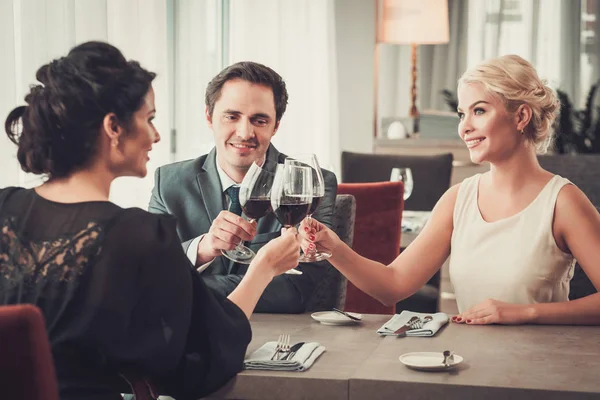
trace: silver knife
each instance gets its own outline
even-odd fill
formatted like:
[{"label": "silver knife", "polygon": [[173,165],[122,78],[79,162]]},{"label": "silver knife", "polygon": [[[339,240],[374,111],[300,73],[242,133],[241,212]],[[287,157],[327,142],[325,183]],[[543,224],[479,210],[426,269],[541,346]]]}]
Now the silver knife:
[{"label": "silver knife", "polygon": [[288,360],[293,357],[296,353],[305,343],[306,342],[300,342],[295,344],[290,348],[290,349],[289,353],[282,358],[282,360]]},{"label": "silver knife", "polygon": [[361,321],[361,318],[356,317],[342,310],[335,308],[333,308],[333,311],[343,315],[353,320],[357,321]]},{"label": "silver knife", "polygon": [[414,316],[404,325],[395,331],[394,332],[395,335],[399,335],[403,334],[409,330],[413,329],[412,328],[412,324],[418,320],[420,318],[416,316]]}]

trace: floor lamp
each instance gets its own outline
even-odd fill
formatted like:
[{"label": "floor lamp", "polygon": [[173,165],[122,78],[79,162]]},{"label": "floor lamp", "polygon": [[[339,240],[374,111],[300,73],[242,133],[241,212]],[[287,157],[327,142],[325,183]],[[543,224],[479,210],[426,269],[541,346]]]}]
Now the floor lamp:
[{"label": "floor lamp", "polygon": [[[377,0],[377,43],[400,44],[411,44],[411,100],[409,115],[413,121],[413,133],[419,133],[419,112],[416,104],[417,94],[417,45],[430,44],[444,44],[449,42],[448,0]],[[379,52],[376,45],[375,56],[376,92],[375,107],[377,107],[378,85],[377,75],[379,67],[378,62]],[[375,113],[376,124],[377,126],[377,109]]]}]

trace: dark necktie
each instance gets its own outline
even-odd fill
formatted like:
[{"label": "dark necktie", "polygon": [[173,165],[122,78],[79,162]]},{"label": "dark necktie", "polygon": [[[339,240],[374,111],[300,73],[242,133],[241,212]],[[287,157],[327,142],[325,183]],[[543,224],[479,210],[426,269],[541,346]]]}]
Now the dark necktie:
[{"label": "dark necktie", "polygon": [[229,207],[229,211],[237,215],[241,215],[242,214],[242,210],[241,205],[239,199],[239,193],[240,187],[238,186],[230,186],[226,191],[230,199],[231,203]]}]

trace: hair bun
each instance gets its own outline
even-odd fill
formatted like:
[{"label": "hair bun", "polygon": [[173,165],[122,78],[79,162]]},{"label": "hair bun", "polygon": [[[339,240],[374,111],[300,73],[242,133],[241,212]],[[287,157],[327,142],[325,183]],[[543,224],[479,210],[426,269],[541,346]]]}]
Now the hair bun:
[{"label": "hair bun", "polygon": [[27,105],[15,108],[5,120],[5,131],[10,140],[18,145],[17,157],[24,171],[39,174],[45,173],[53,177],[63,177],[86,165],[95,152],[98,135],[104,117],[109,113],[114,113],[122,124],[126,127],[133,115],[142,105],[155,74],[144,69],[136,62],[128,63],[118,49],[106,43],[98,42],[87,42],[72,49],[67,56],[54,60],[38,69],[36,77],[40,84],[33,85],[25,98]]},{"label": "hair bun", "polygon": [[546,83],[546,81],[540,79],[536,71],[530,63],[516,55],[508,55],[486,61],[474,68],[465,72],[459,80],[459,84],[463,82],[467,83],[476,82],[483,84],[486,90],[500,97],[510,113],[515,112],[520,105],[527,104],[532,110],[531,119],[525,129],[526,136],[535,147],[539,153],[545,153],[551,141],[551,127],[558,113],[559,103],[556,94]]}]

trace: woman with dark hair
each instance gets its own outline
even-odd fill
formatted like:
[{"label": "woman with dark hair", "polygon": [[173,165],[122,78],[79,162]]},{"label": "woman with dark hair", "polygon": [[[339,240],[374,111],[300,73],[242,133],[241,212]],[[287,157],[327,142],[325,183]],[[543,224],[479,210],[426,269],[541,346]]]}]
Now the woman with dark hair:
[{"label": "woman with dark hair", "polygon": [[217,389],[240,370],[251,332],[248,320],[262,292],[273,277],[296,266],[299,248],[294,231],[290,230],[264,247],[258,254],[238,288],[225,299],[208,290],[185,256],[176,233],[174,217],[150,214],[138,208],[124,209],[108,201],[111,182],[118,176],[146,176],[149,151],[161,139],[152,122],[155,112],[152,84],[155,74],[145,70],[136,61],[127,61],[116,47],[100,42],[88,42],[72,49],[68,55],[41,67],[35,76],[41,84],[33,86],[25,99],[27,105],[15,108],[6,119],[5,129],[8,136],[18,147],[18,159],[25,172],[47,175],[48,180],[40,186],[29,190],[11,187],[0,190],[0,304],[33,303],[43,311],[51,344],[62,399],[120,399],[120,392],[128,391],[125,377],[130,371],[149,378],[166,393],[179,399],[201,397]]}]

